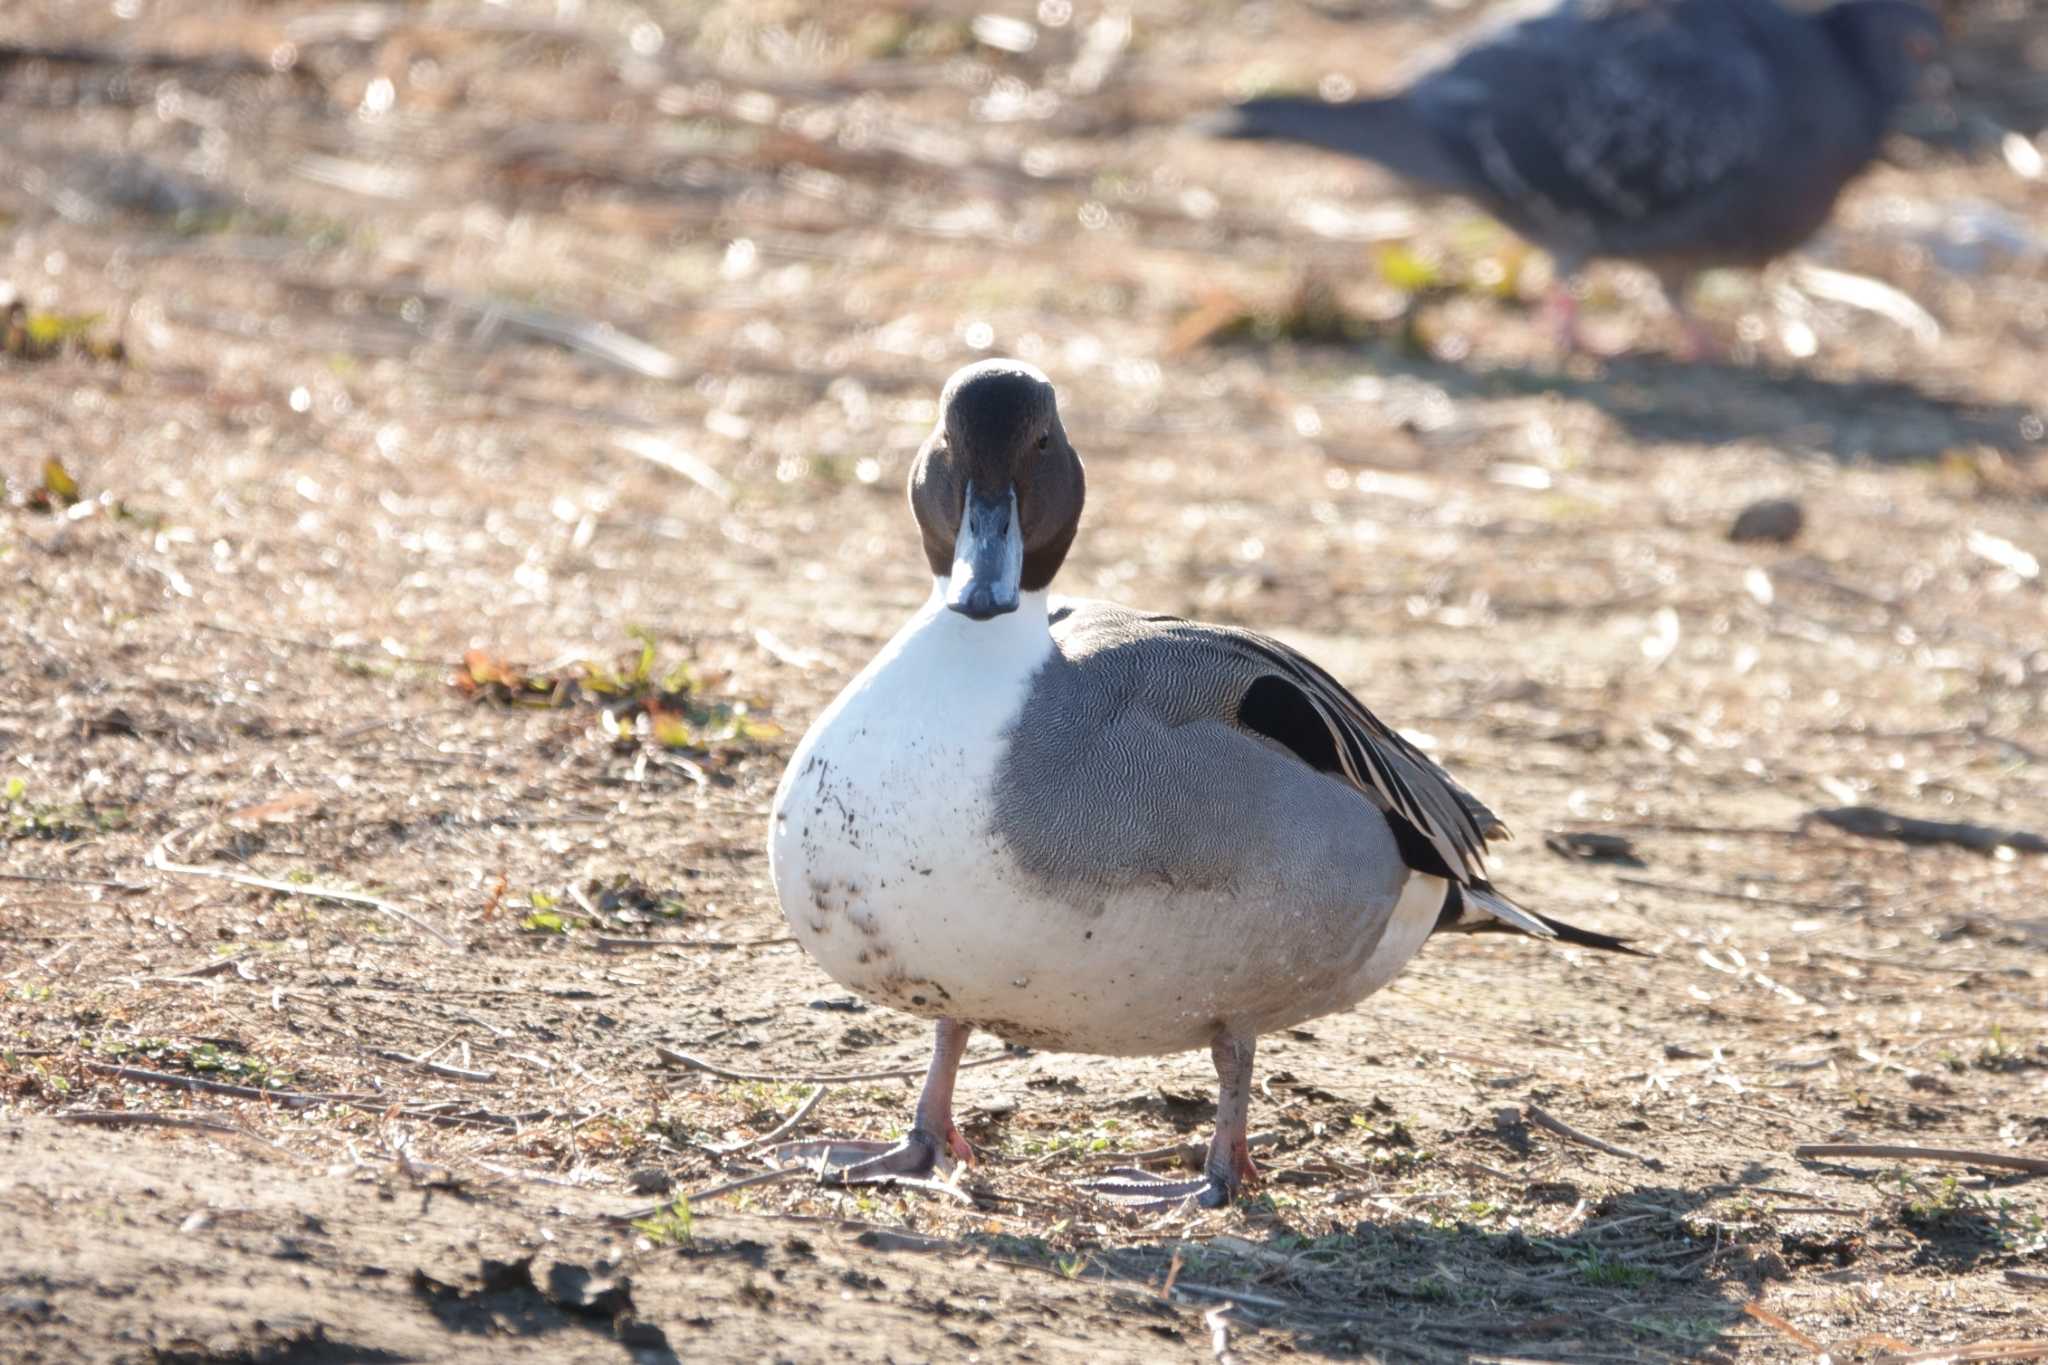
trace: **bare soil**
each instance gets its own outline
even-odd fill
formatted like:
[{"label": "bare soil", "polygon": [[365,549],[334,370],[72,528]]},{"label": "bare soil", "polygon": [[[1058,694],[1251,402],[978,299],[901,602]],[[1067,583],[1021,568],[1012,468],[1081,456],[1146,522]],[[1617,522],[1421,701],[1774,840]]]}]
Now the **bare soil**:
[{"label": "bare soil", "polygon": [[[2048,1159],[2048,856],[1861,837],[1809,817],[1849,805],[2003,830],[2048,831],[2043,417],[2048,189],[1997,130],[2041,127],[2045,26],[2025,6],[1959,5],[1958,87],[1854,190],[1809,265],[1707,280],[1699,310],[1738,344],[1725,363],[1670,360],[1677,331],[1632,271],[1595,271],[1586,312],[1615,358],[1558,357],[1536,315],[1545,265],[1471,212],[1314,153],[1203,144],[1176,122],[1248,87],[1386,80],[1462,18],[1426,4],[1067,6],[732,4],[415,6],[22,0],[0,9],[3,270],[21,303],[0,380],[0,1358],[19,1361],[1234,1359],[1876,1359],[1996,1341],[1964,1359],[2021,1358],[2048,1338],[2048,1182],[2010,1162]],[[776,1129],[823,1079],[923,1067],[925,1026],[849,999],[788,941],[765,874],[763,815],[794,737],[927,590],[900,487],[944,375],[986,352],[1022,354],[1052,372],[1091,476],[1089,518],[1063,587],[1272,629],[1309,649],[1515,825],[1496,878],[1532,906],[1636,939],[1651,961],[1490,938],[1437,942],[1381,997],[1261,1048],[1264,1190],[1228,1212],[1136,1218],[1073,1188],[1112,1155],[1200,1141],[1212,1104],[1208,1061],[1007,1054],[979,1039],[960,1103],[981,1160],[943,1187],[825,1191],[800,1178],[705,1194],[764,1168],[733,1146]],[[916,1081],[830,1079],[798,1136],[898,1131]],[[1765,496],[1799,499],[1806,527],[1791,544],[1730,542],[1737,511]],[[1973,1160],[1798,1155],[1803,1144],[1962,1148]],[[1620,835],[1635,865],[1565,858],[1546,835]]]}]

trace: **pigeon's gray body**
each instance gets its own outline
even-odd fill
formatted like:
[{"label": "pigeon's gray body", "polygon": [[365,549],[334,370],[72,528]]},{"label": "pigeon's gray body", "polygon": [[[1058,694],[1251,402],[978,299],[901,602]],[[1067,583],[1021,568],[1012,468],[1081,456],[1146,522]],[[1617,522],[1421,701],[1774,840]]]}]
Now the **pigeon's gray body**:
[{"label": "pigeon's gray body", "polygon": [[1301,141],[1372,160],[1432,188],[1462,194],[1555,256],[1563,274],[1598,256],[1641,260],[1672,282],[1705,267],[1762,263],[1799,245],[1825,222],[1842,187],[1867,166],[1940,36],[1935,16],[1911,0],[1848,0],[1816,15],[1794,13],[1775,0],[1568,0],[1554,10],[1496,33],[1396,95],[1346,103],[1281,98],[1254,100],[1218,116],[1211,129],[1226,136]]}]

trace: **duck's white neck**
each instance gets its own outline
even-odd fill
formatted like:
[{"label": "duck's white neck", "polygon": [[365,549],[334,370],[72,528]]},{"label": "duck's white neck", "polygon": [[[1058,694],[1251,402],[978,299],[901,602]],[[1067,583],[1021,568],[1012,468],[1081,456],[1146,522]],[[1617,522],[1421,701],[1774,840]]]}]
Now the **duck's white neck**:
[{"label": "duck's white neck", "polygon": [[956,632],[982,649],[998,653],[1013,645],[1026,646],[1035,651],[1049,636],[1049,593],[1045,590],[1020,592],[1016,610],[985,620],[975,620],[946,606],[948,579],[936,576],[932,595],[918,613],[923,629]]}]

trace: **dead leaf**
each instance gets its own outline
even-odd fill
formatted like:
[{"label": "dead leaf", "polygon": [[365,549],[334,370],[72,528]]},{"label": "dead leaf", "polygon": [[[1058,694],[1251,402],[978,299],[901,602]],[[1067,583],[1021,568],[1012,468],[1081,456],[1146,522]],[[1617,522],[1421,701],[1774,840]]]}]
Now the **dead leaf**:
[{"label": "dead leaf", "polygon": [[320,794],[308,791],[299,791],[229,811],[226,818],[230,824],[249,827],[267,824],[281,824],[292,823],[318,808],[324,800]]}]

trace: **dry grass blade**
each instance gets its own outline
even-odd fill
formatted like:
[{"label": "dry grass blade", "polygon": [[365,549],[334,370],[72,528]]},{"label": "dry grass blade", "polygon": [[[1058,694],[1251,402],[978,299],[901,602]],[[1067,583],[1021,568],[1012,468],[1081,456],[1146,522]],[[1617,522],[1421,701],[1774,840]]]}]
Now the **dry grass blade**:
[{"label": "dry grass blade", "polygon": [[2037,1174],[2048,1174],[2048,1158],[1978,1150],[1883,1144],[1830,1143],[1801,1145],[1793,1153],[1800,1159],[1840,1157],[1860,1157],[1893,1160],[1917,1160],[1985,1166]]},{"label": "dry grass blade", "polygon": [[176,863],[169,860],[160,841],[145,858],[145,863],[153,869],[174,875],[215,879],[283,894],[366,907],[406,924],[437,940],[451,951],[459,953],[465,951],[462,944],[426,923],[408,910],[384,899],[358,892],[278,880],[218,868]]},{"label": "dry grass blade", "polygon": [[623,431],[614,435],[614,445],[625,451],[693,482],[723,503],[731,501],[731,486],[727,480],[702,459],[669,440],[641,432]]},{"label": "dry grass blade", "polygon": [[1807,1351],[1818,1353],[1823,1349],[1820,1342],[1802,1331],[1780,1315],[1762,1306],[1760,1302],[1752,1301],[1744,1305],[1744,1313],[1776,1330]]},{"label": "dry grass blade", "polygon": [[[914,1079],[923,1077],[928,1069],[923,1066],[868,1072],[831,1075],[737,1071],[719,1066],[658,1043],[654,1049],[661,1060],[728,1080],[777,1083],[830,1085],[894,1079]],[[992,1056],[962,1061],[959,1065],[961,1069],[988,1065],[1021,1057],[1023,1053],[1006,1051]]]},{"label": "dry grass blade", "polygon": [[1228,1315],[1231,1310],[1229,1305],[1204,1312],[1203,1319],[1210,1333],[1210,1345],[1213,1358],[1219,1365],[1241,1365],[1241,1358],[1230,1347]]},{"label": "dry grass blade", "polygon": [[538,309],[490,302],[470,305],[479,315],[470,337],[472,345],[485,346],[502,330],[523,331],[640,376],[660,380],[674,380],[684,372],[681,363],[667,352],[608,324]]},{"label": "dry grass blade", "polygon": [[1961,1365],[1967,1362],[1998,1362],[2048,1359],[2048,1341],[2036,1340],[2000,1339],[1900,1353],[1881,1353],[1873,1358],[1873,1365]]}]

